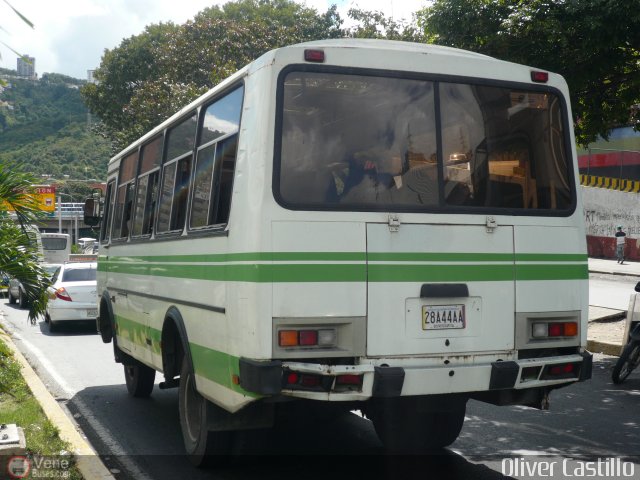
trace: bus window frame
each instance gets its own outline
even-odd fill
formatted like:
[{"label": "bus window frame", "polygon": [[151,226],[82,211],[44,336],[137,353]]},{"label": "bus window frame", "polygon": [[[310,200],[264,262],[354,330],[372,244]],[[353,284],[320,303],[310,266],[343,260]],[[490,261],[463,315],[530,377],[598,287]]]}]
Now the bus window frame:
[{"label": "bus window frame", "polygon": [[[139,145],[139,156],[138,167],[136,173],[136,186],[134,194],[134,201],[132,217],[132,226],[130,234],[131,239],[144,239],[149,238],[155,233],[155,225],[156,213],[159,201],[160,193],[160,189],[164,157],[164,153],[166,138],[166,128],[163,131],[155,135],[150,139]],[[151,216],[150,233],[143,233],[138,235],[134,235],[137,220],[138,196],[140,185],[140,180],[144,177],[151,178],[157,171],[157,176],[158,188],[156,201],[152,203],[151,209],[147,214]],[[144,156],[145,148],[160,139],[161,151],[159,165],[147,171],[141,173]],[[146,211],[149,192],[147,190],[144,201],[145,205],[142,214],[142,226],[144,229],[145,218],[147,218]],[[147,184],[147,189],[149,188],[149,184]]]},{"label": "bus window frame", "polygon": [[111,238],[111,227],[113,216],[114,203],[115,197],[114,192],[117,181],[117,177],[110,179],[107,183],[105,195],[105,205],[102,224],[101,223],[100,240],[100,245],[109,245]]},{"label": "bus window frame", "polygon": [[[187,229],[188,220],[190,213],[190,199],[192,183],[194,160],[199,134],[199,125],[200,111],[203,106],[198,106],[178,118],[169,125],[166,126],[163,131],[163,143],[162,162],[159,168],[161,171],[158,186],[158,200],[155,207],[153,230],[152,238],[172,238],[184,235]],[[171,225],[173,214],[173,205],[176,192],[177,169],[178,163],[190,156],[191,158],[191,165],[189,175],[189,192],[187,192],[185,219],[184,225],[179,229],[171,229]],[[169,132],[188,119],[195,116],[196,121],[195,132],[191,150],[175,158],[167,160],[169,138],[170,138]],[[158,226],[160,219],[160,205],[163,199],[163,189],[167,165],[176,164],[176,173],[173,181],[171,201],[171,207],[168,220],[168,230],[159,231]],[[147,237],[138,237],[141,238],[149,238]]]},{"label": "bus window frame", "polygon": [[[246,85],[243,79],[222,91],[216,96],[200,106],[198,125],[198,131],[192,169],[191,190],[189,200],[189,211],[187,221],[187,233],[200,235],[209,234],[217,235],[229,233],[227,228],[229,221],[222,223],[213,224],[197,227],[191,225],[192,216],[193,200],[195,193],[195,180],[198,158],[201,151],[215,144],[214,154],[214,162],[211,182],[209,203],[207,214],[207,218],[211,217],[212,209],[217,210],[218,206],[218,194],[215,195],[215,206],[211,199],[214,195],[213,188],[217,167],[215,161],[218,150],[218,144],[222,143],[235,135],[239,144],[246,90]],[[242,89],[242,95],[240,105],[240,115],[238,119],[238,128],[231,133],[227,133],[206,143],[200,144],[204,127],[205,118],[208,108],[225,97],[234,93],[237,89]],[[235,181],[236,169],[234,165],[234,173],[232,183],[232,188]],[[232,201],[229,206],[229,218],[230,218]],[[235,162],[237,162],[238,153],[236,148]],[[221,169],[219,169],[219,175],[221,175]]]},{"label": "bus window frame", "polygon": [[[467,76],[409,71],[394,71],[371,68],[347,67],[329,65],[289,64],[280,70],[277,77],[276,89],[272,182],[272,195],[277,204],[285,209],[294,211],[351,212],[386,212],[392,210],[383,206],[376,208],[371,207],[365,208],[349,205],[324,205],[296,203],[289,202],[280,195],[280,178],[281,174],[284,108],[283,110],[285,80],[288,74],[293,72],[334,74],[391,78],[428,81],[433,82],[437,94],[441,83],[455,83],[522,90],[530,92],[550,93],[556,96],[560,102],[563,131],[564,152],[567,159],[567,178],[571,191],[571,203],[567,209],[531,209],[502,207],[464,206],[442,203],[435,207],[426,206],[412,207],[397,205],[392,209],[394,213],[496,215],[569,218],[576,213],[578,190],[574,163],[578,160],[573,155],[570,132],[571,131],[567,100],[561,90],[553,86],[507,80],[498,80]],[[435,109],[436,121],[439,127],[436,136],[439,148],[438,153],[438,176],[443,175],[444,166],[442,162],[442,130],[439,125],[442,120],[439,94],[435,100]],[[438,178],[441,183],[444,178]],[[440,183],[440,189],[445,185]]]},{"label": "bus window frame", "polygon": [[[129,221],[133,220],[134,205],[137,191],[137,174],[139,166],[140,154],[140,145],[120,156],[117,178],[115,179],[116,183],[114,198],[112,220],[109,235],[111,243],[122,243],[128,241],[131,236],[131,226],[127,228],[127,235],[114,238],[114,228],[118,228],[121,233],[123,225],[126,221],[127,197],[130,187],[133,187],[131,201],[131,208]],[[125,182],[121,183],[124,161],[135,153],[136,156],[135,161],[135,167],[133,177]],[[118,194],[121,187],[125,187],[125,193],[122,217],[118,226],[114,225],[116,221],[115,216],[117,205]]]}]

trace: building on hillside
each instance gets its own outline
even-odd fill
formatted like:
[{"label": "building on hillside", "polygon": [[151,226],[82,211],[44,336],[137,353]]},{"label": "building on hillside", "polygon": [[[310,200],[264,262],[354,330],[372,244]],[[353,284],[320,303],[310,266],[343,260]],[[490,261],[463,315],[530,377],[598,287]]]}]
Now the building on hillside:
[{"label": "building on hillside", "polygon": [[94,74],[95,70],[87,70],[87,82],[90,83],[97,83],[95,79]]},{"label": "building on hillside", "polygon": [[27,55],[22,56],[17,58],[17,72],[19,77],[24,77],[34,79],[32,78],[36,78],[36,74],[35,67],[36,61],[35,57],[30,57]]}]

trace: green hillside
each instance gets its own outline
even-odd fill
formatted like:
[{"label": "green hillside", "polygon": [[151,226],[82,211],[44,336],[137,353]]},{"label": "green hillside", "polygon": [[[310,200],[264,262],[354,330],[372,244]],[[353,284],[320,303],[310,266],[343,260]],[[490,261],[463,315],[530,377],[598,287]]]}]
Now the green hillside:
[{"label": "green hillside", "polygon": [[83,103],[78,88],[85,82],[59,74],[45,74],[38,80],[18,79],[15,71],[0,69],[0,74],[4,81],[0,86],[0,160],[21,165],[24,170],[38,176],[49,175],[61,180],[65,174],[74,179],[104,179],[106,172],[106,165],[111,152],[111,146],[108,141],[91,132],[88,126],[87,110]]}]

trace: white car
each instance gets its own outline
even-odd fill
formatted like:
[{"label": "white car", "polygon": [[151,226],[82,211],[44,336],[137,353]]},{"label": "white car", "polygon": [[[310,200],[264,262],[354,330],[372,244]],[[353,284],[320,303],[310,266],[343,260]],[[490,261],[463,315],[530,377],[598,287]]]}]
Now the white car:
[{"label": "white car", "polygon": [[52,285],[48,288],[49,298],[44,322],[48,322],[50,331],[54,331],[61,322],[95,320],[97,316],[97,291],[96,278],[97,262],[68,262],[59,267],[52,279]]}]

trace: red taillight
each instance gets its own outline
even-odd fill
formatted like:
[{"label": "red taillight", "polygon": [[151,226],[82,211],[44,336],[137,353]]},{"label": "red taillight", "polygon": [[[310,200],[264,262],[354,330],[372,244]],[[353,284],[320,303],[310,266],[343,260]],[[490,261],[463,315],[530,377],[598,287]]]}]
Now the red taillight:
[{"label": "red taillight", "polygon": [[324,62],[325,58],[325,54],[323,50],[304,49],[304,57],[305,61],[312,62],[316,62],[320,63]]},{"label": "red taillight", "polygon": [[531,71],[531,79],[533,82],[540,83],[547,83],[549,78],[549,76],[548,72],[538,71]]},{"label": "red taillight", "polygon": [[318,344],[318,332],[315,330],[300,330],[299,333],[299,345],[304,346],[312,346]]},{"label": "red taillight", "polygon": [[64,287],[61,287],[56,290],[55,294],[56,298],[57,298],[64,301],[72,301],[72,300],[68,293],[65,289]]},{"label": "red taillight", "polygon": [[577,336],[578,330],[577,322],[558,322],[554,323],[548,323],[548,337],[558,337],[562,336],[567,337]]},{"label": "red taillight", "polygon": [[563,375],[570,374],[574,372],[574,364],[569,363],[571,364],[556,365],[549,368],[549,374],[553,376],[558,376]]},{"label": "red taillight", "polygon": [[299,377],[298,373],[292,372],[288,374],[286,378],[286,383],[290,385],[294,385],[298,383]]},{"label": "red taillight", "polygon": [[344,375],[338,375],[336,378],[336,384],[339,385],[360,385],[362,380],[362,376],[360,375],[353,375],[348,374]]},{"label": "red taillight", "polygon": [[564,330],[564,325],[561,323],[550,323],[548,326],[548,336],[552,337],[559,336],[563,336]]}]

